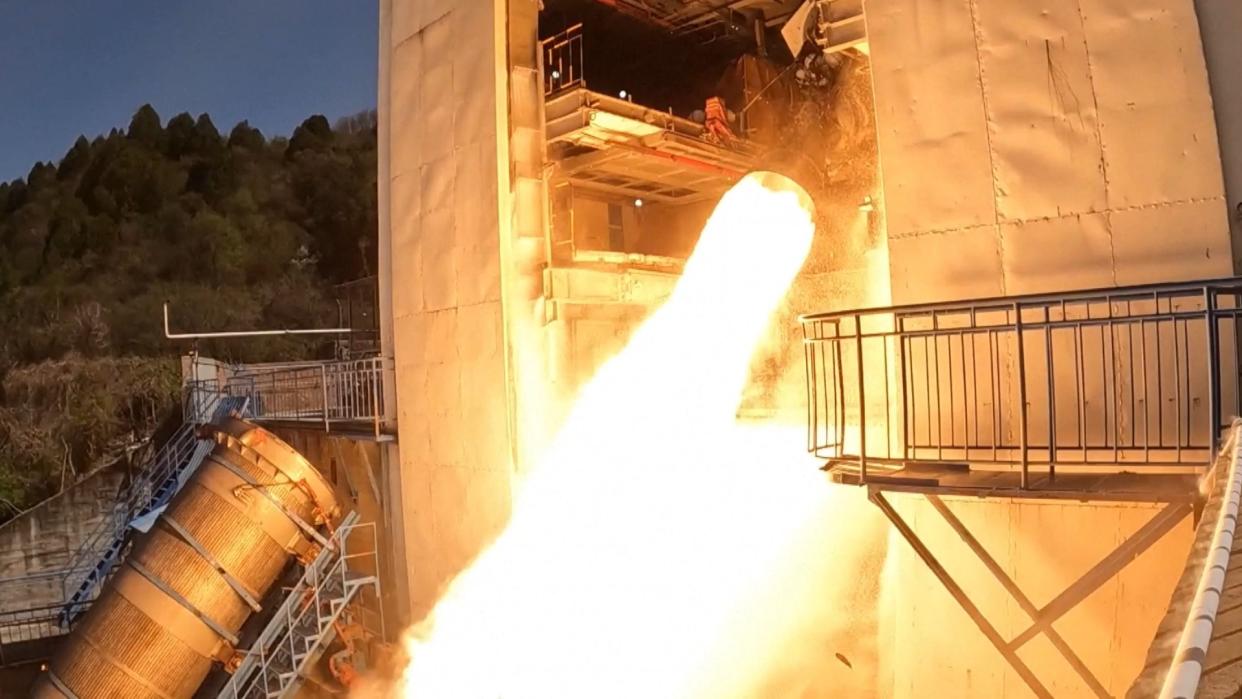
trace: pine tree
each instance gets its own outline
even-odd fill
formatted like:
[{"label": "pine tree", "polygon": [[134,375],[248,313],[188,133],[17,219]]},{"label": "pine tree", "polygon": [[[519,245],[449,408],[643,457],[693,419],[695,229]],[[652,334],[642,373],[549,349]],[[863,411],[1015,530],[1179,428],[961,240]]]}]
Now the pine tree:
[{"label": "pine tree", "polygon": [[57,173],[57,178],[62,180],[78,174],[86,168],[90,160],[91,145],[84,136],[80,135],[71,148],[60,162]]},{"label": "pine tree", "polygon": [[257,151],[261,150],[266,146],[266,141],[262,133],[256,128],[251,127],[248,121],[240,121],[231,131],[227,143],[228,147]]},{"label": "pine tree", "polygon": [[149,104],[145,104],[135,112],[127,132],[128,138],[151,147],[158,147],[163,134],[160,118],[155,109]]}]

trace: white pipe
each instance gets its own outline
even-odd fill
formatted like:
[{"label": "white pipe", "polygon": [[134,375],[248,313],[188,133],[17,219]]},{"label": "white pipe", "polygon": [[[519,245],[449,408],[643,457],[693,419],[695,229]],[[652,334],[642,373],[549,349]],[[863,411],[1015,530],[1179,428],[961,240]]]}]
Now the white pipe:
[{"label": "white pipe", "polygon": [[285,329],[267,330],[188,333],[171,333],[169,326],[169,304],[165,301],[163,308],[164,336],[168,339],[193,339],[226,338],[283,335],[341,334],[348,334],[354,331],[350,328]]},{"label": "white pipe", "polygon": [[1232,452],[1229,457],[1228,481],[1222,496],[1224,500],[1217,518],[1211,543],[1191,607],[1169,670],[1160,694],[1161,699],[1191,699],[1196,693],[1206,659],[1222,593],[1237,524],[1239,502],[1242,497],[1242,474],[1239,467],[1240,454],[1239,441],[1242,437],[1242,420],[1235,420],[1232,429]]}]

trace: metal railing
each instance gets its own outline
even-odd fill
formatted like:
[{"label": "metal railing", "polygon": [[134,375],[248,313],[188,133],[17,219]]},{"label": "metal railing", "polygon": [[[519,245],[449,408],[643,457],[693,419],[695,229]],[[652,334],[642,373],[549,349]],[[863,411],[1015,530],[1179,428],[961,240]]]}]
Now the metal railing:
[{"label": "metal railing", "polygon": [[[382,612],[374,522],[360,523],[356,512],[350,512],[331,536],[329,543],[306,568],[301,578],[289,591],[270,621],[247,651],[227,684],[217,696],[221,699],[244,699],[285,696],[295,690],[315,656],[325,648],[337,631],[340,618],[346,613],[372,637],[384,638],[386,633]],[[373,595],[357,605],[358,596],[363,589],[370,589]]]},{"label": "metal railing", "polygon": [[[198,439],[196,427],[229,410],[245,410],[245,400],[223,397],[203,386],[189,386],[184,397],[183,424],[158,448],[148,445],[136,461],[142,464],[127,487],[119,493],[111,509],[73,551],[66,567],[0,581],[0,665],[35,659],[29,652],[29,642],[66,634],[78,616],[92,605],[103,585],[122,560],[130,540],[130,525],[137,519],[154,512],[171,500],[213,446],[212,440]],[[32,583],[52,589],[54,602],[44,602],[17,609],[22,597],[28,597]],[[48,600],[46,592],[39,599]]]},{"label": "metal railing", "polygon": [[[36,642],[55,638],[65,634],[69,631],[64,615],[64,603],[54,604],[0,612],[0,667],[44,659],[47,655],[46,647],[38,646]],[[79,613],[89,606],[89,602],[80,605]]]},{"label": "metal railing", "polygon": [[329,432],[334,424],[370,424],[378,437],[385,417],[384,412],[383,378],[386,362],[382,357],[328,362],[306,362],[279,364],[245,365],[237,367],[219,389],[228,396],[247,398],[249,415],[258,420],[320,423]]},{"label": "metal railing", "polygon": [[1242,278],[1226,279],[815,314],[802,317],[808,395],[808,449],[834,463],[856,463],[865,482],[867,464],[984,463],[1017,465],[1025,488],[1030,464],[1042,464],[1053,474],[1057,465],[1204,468],[1212,462],[1230,415],[1242,412],[1238,345],[1242,307]]},{"label": "metal railing", "polygon": [[541,40],[544,87],[545,96],[576,87],[585,87],[582,24],[578,23],[559,33]]},{"label": "metal railing", "polygon": [[[1197,542],[1191,546],[1191,558],[1200,553],[1203,559],[1190,603],[1185,609],[1185,616],[1159,692],[1160,699],[1195,696],[1204,673],[1212,671],[1208,661],[1210,644],[1218,638],[1216,624],[1219,615],[1231,608],[1223,605],[1231,571],[1230,561],[1237,532],[1239,511],[1242,500],[1242,451],[1239,446],[1242,435],[1242,420],[1234,421],[1232,438],[1226,441],[1225,452],[1217,462],[1213,476],[1215,480],[1206,490],[1211,494],[1203,514],[1212,518],[1199,525],[1198,537],[1206,534],[1210,542],[1201,551]],[[1136,692],[1138,682],[1144,679],[1146,669],[1127,696],[1142,695]],[[1212,662],[1217,669],[1230,667],[1228,663]],[[1179,606],[1175,603],[1170,609],[1170,614]],[[1222,635],[1227,636],[1232,632],[1226,628]]]},{"label": "metal railing", "polygon": [[183,422],[158,449],[152,449],[141,461],[145,466],[135,474],[128,487],[120,494],[110,513],[81,544],[74,553],[69,567],[60,582],[64,598],[64,621],[69,624],[94,601],[105,581],[120,563],[129,540],[129,526],[136,519],[150,514],[169,502],[214,445],[211,440],[198,438],[197,428],[222,412],[234,409],[244,409],[244,401],[221,397],[218,392],[206,390],[199,386],[189,386],[184,396]]},{"label": "metal railing", "polygon": [[337,339],[335,357],[342,360],[368,357],[380,354],[380,335],[378,319],[379,307],[377,277],[373,275],[336,285],[336,300],[338,311],[338,327],[350,328],[350,333]]}]

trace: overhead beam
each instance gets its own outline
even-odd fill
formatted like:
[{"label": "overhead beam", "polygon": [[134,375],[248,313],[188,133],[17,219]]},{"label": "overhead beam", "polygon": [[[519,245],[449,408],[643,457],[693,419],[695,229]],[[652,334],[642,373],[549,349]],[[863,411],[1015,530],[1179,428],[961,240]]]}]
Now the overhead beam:
[{"label": "overhead beam", "polygon": [[605,148],[587,153],[562,158],[557,162],[564,173],[571,176],[581,171],[593,169],[617,159],[626,157],[626,153],[617,151],[609,148]]},{"label": "overhead beam", "polygon": [[591,180],[571,177],[567,180],[576,187],[612,194],[628,198],[640,198],[646,200],[673,203],[678,203],[693,200],[693,197],[671,197],[667,195],[628,188],[626,187],[597,182]]}]

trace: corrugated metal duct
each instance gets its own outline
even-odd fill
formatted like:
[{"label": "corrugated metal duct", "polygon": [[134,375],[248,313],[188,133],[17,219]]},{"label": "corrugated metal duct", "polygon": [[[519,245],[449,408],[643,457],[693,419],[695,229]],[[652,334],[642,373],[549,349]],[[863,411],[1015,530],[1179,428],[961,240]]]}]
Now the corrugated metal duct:
[{"label": "corrugated metal duct", "polygon": [[237,632],[293,555],[307,561],[325,541],[316,527],[336,521],[339,510],[331,487],[308,461],[280,439],[261,427],[232,418],[208,428],[218,443],[148,534],[143,536],[91,608],[67,638],[33,692],[33,697],[157,697],[167,699],[191,697],[217,660],[228,662],[237,641]]}]

